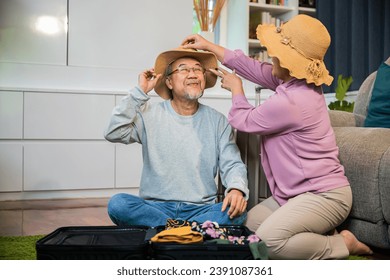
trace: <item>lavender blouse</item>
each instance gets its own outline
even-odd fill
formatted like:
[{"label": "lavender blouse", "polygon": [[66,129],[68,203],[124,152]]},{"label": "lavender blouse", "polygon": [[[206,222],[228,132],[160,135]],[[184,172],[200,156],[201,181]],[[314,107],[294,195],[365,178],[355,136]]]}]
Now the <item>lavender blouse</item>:
[{"label": "lavender blouse", "polygon": [[273,196],[281,206],[289,199],[305,192],[319,193],[350,185],[344,173],[344,169],[338,158],[338,148],[336,144],[334,132],[331,126],[326,104],[321,87],[317,87],[313,84],[307,84],[305,80],[293,79],[285,83],[272,75],[272,65],[268,63],[262,63],[248,57],[240,50],[233,51],[225,50],[224,65],[231,69],[235,69],[237,74],[255,83],[275,91],[275,93],[259,106],[255,107],[249,103],[244,94],[233,96],[232,107],[229,113],[229,121],[233,127],[241,131],[262,135],[261,150],[261,162]]}]

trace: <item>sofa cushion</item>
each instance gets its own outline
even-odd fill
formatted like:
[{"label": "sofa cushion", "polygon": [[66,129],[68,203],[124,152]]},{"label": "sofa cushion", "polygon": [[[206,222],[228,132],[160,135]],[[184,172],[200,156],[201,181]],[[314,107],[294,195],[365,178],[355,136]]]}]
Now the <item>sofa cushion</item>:
[{"label": "sofa cushion", "polygon": [[385,165],[389,163],[388,155],[390,156],[389,148],[390,146],[390,129],[382,128],[342,127],[334,127],[337,144],[339,148],[339,158],[345,169],[345,173],[351,185],[353,196],[353,204],[350,217],[368,221],[372,223],[379,223],[390,222],[387,220],[390,215],[390,204],[387,200],[390,196],[390,189],[387,181],[389,178],[390,169]]},{"label": "sofa cushion", "polygon": [[[381,194],[381,203],[383,210],[383,214],[386,221],[386,223],[390,224],[390,187],[389,185],[390,179],[390,133],[389,131],[387,143],[388,143],[388,148],[382,157],[378,172],[379,178],[379,184],[380,188],[379,190]],[[389,234],[390,236],[390,231]]]},{"label": "sofa cushion", "polygon": [[381,127],[390,128],[390,71],[390,66],[385,63],[382,63],[377,72],[375,81],[369,106],[368,107],[367,117],[364,124],[365,127]]}]

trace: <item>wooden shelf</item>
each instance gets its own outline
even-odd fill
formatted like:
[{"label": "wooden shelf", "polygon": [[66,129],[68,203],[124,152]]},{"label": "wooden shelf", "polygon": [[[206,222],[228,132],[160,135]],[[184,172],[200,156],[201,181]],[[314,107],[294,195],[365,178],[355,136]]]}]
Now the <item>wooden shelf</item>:
[{"label": "wooden shelf", "polygon": [[316,9],[314,8],[303,7],[299,7],[298,10],[299,14],[305,14],[314,16],[316,13]]},{"label": "wooden shelf", "polygon": [[261,11],[265,11],[269,12],[273,15],[283,14],[287,12],[293,11],[296,9],[293,7],[287,6],[283,6],[267,4],[262,4],[254,3],[250,2],[249,5],[251,11],[257,11],[257,10]]}]

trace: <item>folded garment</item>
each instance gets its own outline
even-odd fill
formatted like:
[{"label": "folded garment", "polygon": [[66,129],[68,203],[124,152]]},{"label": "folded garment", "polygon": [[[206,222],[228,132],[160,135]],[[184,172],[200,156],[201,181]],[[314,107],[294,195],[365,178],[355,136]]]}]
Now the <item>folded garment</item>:
[{"label": "folded garment", "polygon": [[190,222],[186,220],[176,219],[167,219],[166,222],[165,229],[169,229],[181,227],[186,226],[190,226]]},{"label": "folded garment", "polygon": [[249,247],[254,259],[257,260],[267,260],[269,259],[268,254],[268,250],[266,245],[263,240],[260,242],[254,242],[249,244]]},{"label": "folded garment", "polygon": [[200,232],[192,231],[190,226],[183,226],[181,227],[164,230],[157,234],[153,237],[151,239],[152,242],[168,242],[185,244],[194,243],[199,243],[203,242],[203,236]]}]

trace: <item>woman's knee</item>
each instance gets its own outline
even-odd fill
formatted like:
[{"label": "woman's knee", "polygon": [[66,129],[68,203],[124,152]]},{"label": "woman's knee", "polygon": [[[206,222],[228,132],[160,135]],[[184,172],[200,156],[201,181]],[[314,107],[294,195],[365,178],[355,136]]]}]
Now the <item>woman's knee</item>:
[{"label": "woman's knee", "polygon": [[269,209],[260,204],[249,210],[247,217],[247,219],[245,225],[252,231],[256,231],[259,227],[272,213]]},{"label": "woman's knee", "polygon": [[281,253],[285,247],[286,244],[291,236],[287,237],[288,234],[286,230],[284,234],[282,233],[278,234],[277,232],[279,232],[274,228],[266,227],[262,225],[255,232],[258,237],[265,243],[268,249],[268,255],[270,259],[283,259],[283,257]]}]

